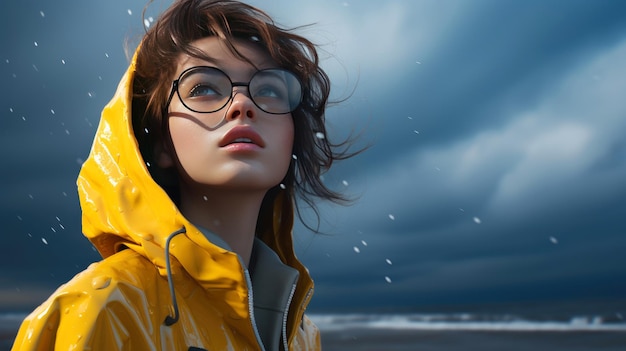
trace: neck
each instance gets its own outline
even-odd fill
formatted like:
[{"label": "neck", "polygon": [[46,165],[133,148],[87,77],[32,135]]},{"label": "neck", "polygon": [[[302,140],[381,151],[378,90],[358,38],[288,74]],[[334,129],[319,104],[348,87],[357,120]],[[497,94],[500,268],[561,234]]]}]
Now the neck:
[{"label": "neck", "polygon": [[265,191],[240,191],[225,189],[204,189],[200,192],[196,189],[188,191],[181,185],[181,211],[190,222],[208,229],[223,239],[233,251],[241,256],[244,262],[248,267],[254,241],[257,220]]}]

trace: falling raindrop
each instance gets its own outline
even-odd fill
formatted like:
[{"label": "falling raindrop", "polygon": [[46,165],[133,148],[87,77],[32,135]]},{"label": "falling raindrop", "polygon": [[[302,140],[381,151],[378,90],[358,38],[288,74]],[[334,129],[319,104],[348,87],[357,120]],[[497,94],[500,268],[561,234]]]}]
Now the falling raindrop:
[{"label": "falling raindrop", "polygon": [[38,45],[37,41],[35,41],[34,44],[35,47],[39,46]]},{"label": "falling raindrop", "polygon": [[411,120],[414,118],[410,116],[406,117],[410,120]]},{"label": "falling raindrop", "polygon": [[552,243],[554,244],[558,244],[558,239],[552,236],[549,238]]},{"label": "falling raindrop", "polygon": [[482,222],[480,218],[478,217],[473,217],[473,221],[477,224],[481,224]]},{"label": "falling raindrop", "polygon": [[439,167],[435,167],[436,172],[437,171],[440,171],[440,168]]},{"label": "falling raindrop", "polygon": [[32,66],[35,71],[38,72],[39,72],[37,67],[34,63]]},{"label": "falling raindrop", "polygon": [[281,189],[285,190],[286,189],[286,185],[281,183],[280,185],[279,185]]},{"label": "falling raindrop", "polygon": [[63,59],[61,59],[61,62],[64,66],[66,63],[67,62]]},{"label": "falling raindrop", "polygon": [[52,115],[55,115],[55,112],[52,108],[50,111]]},{"label": "falling raindrop", "polygon": [[419,131],[416,130],[412,131],[416,134],[420,134]]},{"label": "falling raindrop", "polygon": [[296,160],[298,159],[297,155],[293,154],[292,153],[292,157],[295,161]]},{"label": "falling raindrop", "polygon": [[42,11],[39,12],[42,18],[46,17],[45,16],[45,13]]},{"label": "falling raindrop", "polygon": [[68,131],[66,128],[65,133],[68,135],[70,135],[69,129]]},{"label": "falling raindrop", "polygon": [[17,218],[18,220],[22,221],[22,217],[18,215]]},{"label": "falling raindrop", "polygon": [[385,258],[385,262],[389,265],[392,265],[392,261],[391,260],[387,258],[386,260]]},{"label": "falling raindrop", "polygon": [[56,233],[56,232],[55,228],[51,227],[49,228],[53,231],[52,232]]},{"label": "falling raindrop", "polygon": [[59,227],[64,230],[65,230],[65,227],[61,224],[59,224]]},{"label": "falling raindrop", "polygon": [[146,162],[146,166],[148,167],[152,167],[151,166],[150,162]]},{"label": "falling raindrop", "polygon": [[317,138],[321,140],[324,139],[325,139],[325,137],[324,133],[320,132],[317,132],[316,135]]},{"label": "falling raindrop", "polygon": [[127,9],[127,11],[128,15],[132,15],[132,10],[131,9]]},{"label": "falling raindrop", "polygon": [[28,194],[28,196],[30,199],[34,199],[34,196],[32,194]]},{"label": "falling raindrop", "polygon": [[391,283],[392,281],[390,277],[389,276],[385,276],[385,280],[387,283]]},{"label": "falling raindrop", "polygon": [[144,25],[147,29],[148,27],[149,29],[150,23],[148,19],[144,19]]},{"label": "falling raindrop", "polygon": [[109,58],[109,54],[107,53],[105,53],[105,57],[108,58]]},{"label": "falling raindrop", "polygon": [[462,212],[464,212],[466,211],[462,208],[460,208],[458,209]]},{"label": "falling raindrop", "polygon": [[204,194],[203,199],[204,201],[208,201],[208,197],[205,195]]},{"label": "falling raindrop", "polygon": [[395,220],[395,216],[393,214],[389,214],[388,216],[390,220]]},{"label": "falling raindrop", "polygon": [[48,245],[48,243],[46,239],[45,238],[41,238],[41,239],[44,244]]},{"label": "falling raindrop", "polygon": [[355,253],[360,253],[360,249],[356,246],[354,246],[353,249]]},{"label": "falling raindrop", "polygon": [[88,97],[92,98],[94,95],[94,93],[92,92],[87,92]]},{"label": "falling raindrop", "polygon": [[343,179],[342,183],[344,186],[348,186],[349,185],[348,181],[344,180]]},{"label": "falling raindrop", "polygon": [[363,246],[367,246],[368,245],[366,241],[362,240],[361,241],[361,242]]},{"label": "falling raindrop", "polygon": [[144,129],[145,134],[149,134],[149,130],[147,127],[145,128]]},{"label": "falling raindrop", "polygon": [[67,197],[67,193],[66,192],[62,192],[62,195],[65,197]]},{"label": "falling raindrop", "polygon": [[416,64],[421,64],[421,62],[420,61],[416,61]]}]

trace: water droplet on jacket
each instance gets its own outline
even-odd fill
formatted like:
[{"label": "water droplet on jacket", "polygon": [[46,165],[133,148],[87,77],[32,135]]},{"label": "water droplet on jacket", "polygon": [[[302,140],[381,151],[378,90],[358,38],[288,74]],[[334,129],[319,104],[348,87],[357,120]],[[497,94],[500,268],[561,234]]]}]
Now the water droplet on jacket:
[{"label": "water droplet on jacket", "polygon": [[69,314],[70,310],[70,308],[68,307],[64,309],[64,314]]},{"label": "water droplet on jacket", "polygon": [[110,285],[111,277],[105,276],[101,276],[94,278],[92,281],[92,287],[97,290],[103,289],[108,287]]},{"label": "water droplet on jacket", "polygon": [[154,237],[152,234],[148,233],[147,233],[140,236],[146,241],[151,241],[155,238]]}]

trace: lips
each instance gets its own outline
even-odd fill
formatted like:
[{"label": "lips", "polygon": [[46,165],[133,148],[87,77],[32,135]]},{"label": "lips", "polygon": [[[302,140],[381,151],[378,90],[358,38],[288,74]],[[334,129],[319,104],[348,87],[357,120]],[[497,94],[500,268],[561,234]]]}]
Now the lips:
[{"label": "lips", "polygon": [[251,127],[245,126],[236,126],[229,130],[223,137],[220,141],[219,146],[223,147],[234,144],[252,144],[256,145],[260,147],[264,147],[265,143],[259,134],[254,131]]}]

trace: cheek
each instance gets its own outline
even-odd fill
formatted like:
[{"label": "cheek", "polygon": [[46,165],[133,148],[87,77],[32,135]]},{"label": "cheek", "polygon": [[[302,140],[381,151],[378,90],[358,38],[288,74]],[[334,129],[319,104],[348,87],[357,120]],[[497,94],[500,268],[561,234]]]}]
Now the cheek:
[{"label": "cheek", "polygon": [[169,121],[169,131],[174,150],[170,150],[175,152],[180,161],[183,162],[183,158],[187,155],[194,155],[204,136],[203,129],[195,123],[185,118],[173,118],[171,117]]}]

